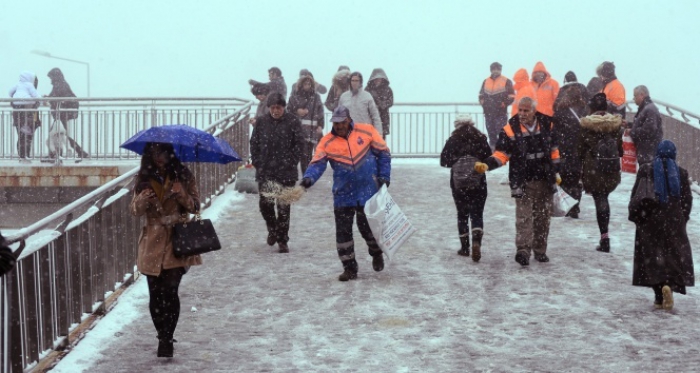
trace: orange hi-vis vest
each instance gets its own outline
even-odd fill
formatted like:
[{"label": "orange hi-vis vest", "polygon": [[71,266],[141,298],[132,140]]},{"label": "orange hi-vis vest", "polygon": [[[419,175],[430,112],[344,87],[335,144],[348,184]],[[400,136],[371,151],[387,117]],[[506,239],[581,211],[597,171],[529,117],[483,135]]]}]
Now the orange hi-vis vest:
[{"label": "orange hi-vis vest", "polygon": [[506,86],[508,79],[502,75],[495,79],[495,80],[489,77],[485,79],[483,85],[484,93],[490,96],[505,92],[506,90]]}]

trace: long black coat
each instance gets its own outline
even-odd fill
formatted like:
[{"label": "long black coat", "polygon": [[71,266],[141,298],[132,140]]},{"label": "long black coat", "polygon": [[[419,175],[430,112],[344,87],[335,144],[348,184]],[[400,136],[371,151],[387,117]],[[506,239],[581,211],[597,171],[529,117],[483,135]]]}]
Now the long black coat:
[{"label": "long black coat", "polygon": [[[640,286],[652,286],[661,284],[668,281],[673,291],[685,294],[685,286],[694,286],[694,272],[691,249],[686,230],[686,226],[690,216],[693,199],[690,188],[688,173],[685,169],[679,167],[681,187],[680,197],[669,197],[669,202],[665,205],[655,205],[642,211],[636,210],[630,212],[630,220],[640,222],[636,224],[633,277],[633,285]],[[643,177],[648,177],[653,180],[654,171],[651,163],[640,166],[632,193],[634,195],[639,185],[639,180]]]},{"label": "long black coat", "polygon": [[298,174],[297,165],[301,156],[303,140],[300,121],[295,115],[285,112],[280,119],[274,119],[270,113],[258,118],[250,140],[250,148],[252,164],[256,169],[256,182],[274,181],[282,184],[298,180]]},{"label": "long black coat", "polygon": [[[308,126],[302,126],[303,134],[305,141],[315,143],[322,136],[317,136],[315,128],[311,128],[311,121],[315,121],[317,127],[324,128],[324,121],[323,102],[319,94],[314,92],[307,92],[302,89],[294,91],[291,96],[287,108],[288,112],[297,116],[299,120],[309,124]],[[296,114],[298,109],[305,109],[309,111],[305,116],[300,117]]]},{"label": "long black coat", "polygon": [[[51,101],[50,104],[52,117],[55,119],[59,119],[64,122],[78,117],[77,109],[79,108],[79,104],[77,100],[68,100],[64,101]],[[66,81],[64,76],[60,69],[56,68],[49,71],[48,76],[51,79],[52,89],[48,97],[76,97],[76,96]],[[61,111],[65,109],[70,109],[66,111]]]},{"label": "long black coat", "polygon": [[663,137],[662,119],[657,107],[648,96],[638,108],[638,112],[636,113],[630,135],[637,149],[637,160],[639,164],[651,162],[654,158],[657,148]]},{"label": "long black coat", "polygon": [[[469,125],[464,125],[454,131],[446,142],[441,154],[440,163],[442,167],[451,167],[456,163],[459,158],[469,155],[478,159],[482,162],[491,156],[492,152],[488,142],[487,137],[473,126]],[[485,190],[487,187],[485,174],[481,174],[480,189]],[[454,189],[453,179],[452,177],[453,173],[451,170],[450,177],[450,187]]]}]

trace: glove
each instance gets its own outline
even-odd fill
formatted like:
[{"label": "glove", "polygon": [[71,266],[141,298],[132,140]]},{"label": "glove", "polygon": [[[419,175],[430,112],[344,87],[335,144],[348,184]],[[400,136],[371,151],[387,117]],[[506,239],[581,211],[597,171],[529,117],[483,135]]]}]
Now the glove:
[{"label": "glove", "polygon": [[485,173],[489,168],[487,164],[480,162],[475,162],[474,170],[478,173],[481,174]]},{"label": "glove", "polygon": [[556,185],[561,185],[562,181],[562,180],[560,176],[558,172],[557,174],[555,174]]},{"label": "glove", "polygon": [[16,259],[10,249],[4,248],[0,248],[0,276],[1,276],[10,271],[11,271],[14,266]]},{"label": "glove", "polygon": [[299,185],[306,189],[310,188],[311,187],[313,183],[311,179],[309,178],[303,178],[300,183]]},{"label": "glove", "polygon": [[384,178],[378,178],[377,180],[379,184],[379,188],[381,188],[384,184],[388,188],[390,184],[390,181]]}]

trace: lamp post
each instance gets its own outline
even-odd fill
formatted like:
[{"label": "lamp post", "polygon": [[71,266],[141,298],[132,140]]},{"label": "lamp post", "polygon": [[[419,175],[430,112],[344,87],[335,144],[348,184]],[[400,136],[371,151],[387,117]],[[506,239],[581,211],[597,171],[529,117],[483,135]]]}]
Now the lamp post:
[{"label": "lamp post", "polygon": [[48,52],[40,50],[32,50],[31,53],[49,58],[51,58],[63,60],[81,64],[85,65],[87,69],[87,97],[90,97],[90,66],[88,62],[82,61],[61,57],[55,56]]}]

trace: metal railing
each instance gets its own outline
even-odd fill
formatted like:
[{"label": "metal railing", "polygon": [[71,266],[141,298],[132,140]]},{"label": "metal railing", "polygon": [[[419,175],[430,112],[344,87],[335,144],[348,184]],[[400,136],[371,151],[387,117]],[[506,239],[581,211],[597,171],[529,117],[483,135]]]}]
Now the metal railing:
[{"label": "metal railing", "polygon": [[[13,112],[23,112],[36,113],[39,126],[33,136],[30,158],[48,158],[49,154],[47,143],[51,127],[57,124],[55,118],[59,118],[60,113],[66,114],[77,111],[77,118],[66,121],[66,132],[67,136],[89,154],[90,159],[135,159],[139,156],[118,147],[121,143],[140,130],[163,124],[186,124],[202,129],[221,118],[250,103],[246,100],[237,98],[172,98],[166,97],[154,98],[144,97],[142,98],[52,98],[30,99],[0,99],[0,159],[17,159],[18,130],[13,126]],[[75,100],[80,102],[80,109],[66,109],[52,110],[45,105],[55,101]],[[10,102],[23,101],[39,102],[43,105],[36,109],[11,109]],[[80,158],[81,153],[73,150],[69,143],[64,158]]]},{"label": "metal railing", "polygon": [[[22,372],[32,368],[50,351],[70,344],[69,336],[87,315],[101,311],[110,292],[134,278],[138,238],[141,231],[141,220],[130,215],[131,186],[139,168],[135,168],[47,217],[7,237],[10,244],[19,244],[21,253],[15,269],[0,280],[0,372]],[[249,154],[249,115],[251,103],[247,102],[237,109],[227,109],[231,113],[215,121],[205,130],[226,140],[241,154]],[[188,164],[197,179],[203,208],[210,205],[214,196],[220,194],[228,183],[234,180],[236,171],[241,162],[226,164]],[[80,216],[74,216],[74,211],[82,211],[89,206],[89,210]]]}]

